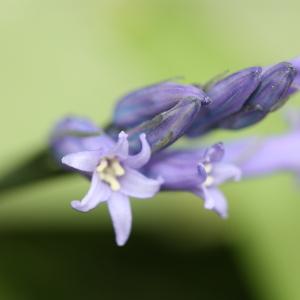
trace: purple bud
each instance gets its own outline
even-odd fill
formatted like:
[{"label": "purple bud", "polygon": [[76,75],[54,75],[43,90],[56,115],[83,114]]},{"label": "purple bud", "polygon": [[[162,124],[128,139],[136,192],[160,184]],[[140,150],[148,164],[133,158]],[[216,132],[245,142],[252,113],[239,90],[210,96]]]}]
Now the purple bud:
[{"label": "purple bud", "polygon": [[289,89],[288,94],[289,95],[293,94],[298,91],[300,90],[300,56],[289,61],[297,71],[297,74],[294,80]]},{"label": "purple bud", "polygon": [[287,95],[290,87],[294,80],[297,74],[297,71],[291,63],[283,62],[268,68],[263,72],[260,85],[258,87],[245,104],[240,111],[220,123],[220,128],[239,129],[255,124],[261,120],[269,113],[281,107],[288,99]]},{"label": "purple bud", "polygon": [[103,142],[112,144],[113,143],[111,139],[105,135],[103,133],[94,123],[89,120],[84,118],[72,117],[66,117],[59,121],[54,128],[51,135],[50,140],[50,148],[55,158],[60,162],[62,157],[68,154],[82,151],[99,149],[97,148],[104,143]]},{"label": "purple bud", "polygon": [[158,151],[168,146],[173,143],[184,134],[191,124],[197,115],[200,109],[201,105],[201,100],[197,97],[190,97],[182,100],[175,106],[169,110],[161,113],[152,119],[143,123],[137,127],[132,129],[128,133],[131,146],[131,151],[135,152],[139,151],[141,146],[140,142],[138,138],[141,133],[146,133],[148,142],[150,144],[152,152]]},{"label": "purple bud", "polygon": [[262,70],[260,67],[252,67],[230,75],[210,86],[206,91],[208,96],[212,99],[212,103],[208,106],[201,109],[195,121],[187,133],[188,136],[195,137],[200,135],[214,128],[218,123],[218,122],[232,114],[238,112],[242,107],[249,97],[252,94],[259,84]]},{"label": "purple bud", "polygon": [[153,118],[158,114],[168,110],[175,106],[178,102],[190,97],[197,99],[201,102],[205,103],[209,103],[210,101],[206,94],[198,87],[192,85],[188,85],[171,82],[162,82],[135,91],[127,95],[120,100],[116,106],[113,118],[113,124],[120,128],[131,128]]}]

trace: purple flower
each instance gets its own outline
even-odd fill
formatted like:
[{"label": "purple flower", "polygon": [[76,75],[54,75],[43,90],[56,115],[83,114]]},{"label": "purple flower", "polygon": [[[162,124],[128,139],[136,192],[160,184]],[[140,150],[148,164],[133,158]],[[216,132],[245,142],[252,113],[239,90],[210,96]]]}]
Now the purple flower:
[{"label": "purple flower", "polygon": [[232,129],[240,129],[255,124],[261,120],[269,113],[281,107],[288,99],[288,95],[290,88],[296,77],[297,71],[291,63],[283,62],[267,68],[266,67],[262,75],[260,84],[255,91],[243,106],[240,111],[230,116],[225,120],[220,123],[220,127]]},{"label": "purple flower", "polygon": [[152,119],[143,123],[140,125],[128,131],[131,151],[134,152],[139,151],[141,146],[138,137],[141,133],[146,133],[147,137],[152,153],[160,151],[173,143],[183,135],[190,126],[201,108],[201,101],[197,98],[186,98],[177,103],[175,106],[168,110],[159,114]]},{"label": "purple flower", "polygon": [[88,150],[94,150],[98,149],[100,145],[111,148],[114,144],[114,143],[101,129],[88,119],[72,116],[66,117],[61,120],[55,125],[53,130],[51,134],[49,146],[56,160],[60,163],[63,156],[71,153]]},{"label": "purple flower", "polygon": [[300,90],[300,56],[289,61],[294,67],[297,71],[297,74],[288,92],[288,95],[290,95]]},{"label": "purple flower", "polygon": [[151,119],[157,115],[172,108],[181,101],[185,99],[199,99],[200,103],[207,104],[211,101],[206,94],[202,91],[200,87],[172,82],[165,81],[142,88],[130,93],[121,99],[120,99],[115,108],[113,119],[113,124],[120,128],[131,128]]},{"label": "purple flower", "polygon": [[129,155],[129,146],[126,133],[121,132],[117,143],[112,146],[112,140],[108,143],[102,142],[95,151],[84,151],[68,154],[62,158],[62,162],[68,166],[85,174],[91,178],[91,185],[89,190],[85,197],[80,201],[76,200],[71,203],[72,207],[79,211],[86,212],[94,208],[99,204],[106,201],[112,221],[116,236],[116,242],[120,246],[125,244],[129,236],[131,229],[132,218],[129,197],[134,197],[142,199],[152,197],[159,191],[161,183],[160,179],[155,180],[146,177],[138,170],[148,162],[151,156],[151,150],[144,134],[140,135],[142,147],[141,152],[135,155]]},{"label": "purple flower", "polygon": [[204,199],[204,204],[205,208],[216,211],[220,216],[225,218],[227,215],[227,203],[225,197],[217,187],[228,180],[239,180],[241,175],[240,170],[234,165],[230,163],[226,163],[222,162],[224,154],[223,143],[218,143],[207,149],[181,150],[177,150],[167,151],[156,154],[146,167],[145,171],[147,175],[153,177],[161,176],[163,180],[162,189],[167,190],[175,190],[188,191],[193,193]]},{"label": "purple flower", "polygon": [[262,68],[260,67],[252,67],[232,74],[208,86],[205,90],[212,101],[210,105],[201,109],[191,127],[188,129],[187,134],[190,137],[195,137],[205,133],[216,127],[218,123],[227,117],[239,111],[260,83],[260,79]]},{"label": "purple flower", "polygon": [[257,67],[249,68],[233,74],[211,84],[204,89],[207,94],[211,99],[212,103],[200,110],[197,116],[186,134],[190,137],[196,137],[217,128],[235,129],[239,129],[250,126],[262,120],[271,112],[276,110],[286,103],[289,96],[300,90],[300,56],[288,62],[283,62],[263,68]]}]

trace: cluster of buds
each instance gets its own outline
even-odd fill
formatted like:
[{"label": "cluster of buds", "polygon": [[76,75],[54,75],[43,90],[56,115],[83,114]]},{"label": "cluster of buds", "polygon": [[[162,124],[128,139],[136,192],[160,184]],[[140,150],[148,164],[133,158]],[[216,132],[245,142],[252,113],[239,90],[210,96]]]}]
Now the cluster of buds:
[{"label": "cluster of buds", "polygon": [[[170,146],[182,136],[193,138],[199,137],[219,128],[232,130],[241,129],[255,124],[283,105],[289,97],[300,89],[300,57],[292,60],[267,67],[251,67],[201,86],[167,81],[155,84],[135,91],[120,99],[116,104],[111,124],[103,130],[89,120],[76,117],[65,118],[58,123],[53,130],[50,141],[50,147],[57,162],[66,170],[78,172],[90,180],[91,184],[89,191],[81,201],[75,200],[70,203],[74,209],[84,212],[93,209],[102,202],[107,203],[116,235],[116,243],[121,246],[125,244],[130,234],[132,219],[129,197],[140,199],[150,198],[160,191],[188,191],[203,199],[205,208],[216,212],[224,219],[227,215],[227,200],[218,187],[223,183],[232,180],[267,174],[273,171],[300,170],[300,160],[294,150],[300,151],[299,134],[296,130],[289,134],[278,137],[259,139],[253,138],[227,143],[218,142],[212,146],[197,148],[175,148]],[[285,143],[285,151],[279,151],[281,143]]]}]

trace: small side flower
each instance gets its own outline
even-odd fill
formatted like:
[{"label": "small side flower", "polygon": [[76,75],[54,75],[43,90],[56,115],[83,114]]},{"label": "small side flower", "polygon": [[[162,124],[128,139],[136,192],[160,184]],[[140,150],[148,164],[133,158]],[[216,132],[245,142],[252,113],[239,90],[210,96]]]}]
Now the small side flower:
[{"label": "small side flower", "polygon": [[166,151],[163,153],[158,153],[147,166],[146,174],[152,177],[160,175],[163,179],[162,189],[167,190],[175,190],[188,191],[193,193],[200,197],[204,200],[204,207],[218,213],[223,218],[227,218],[227,202],[223,194],[219,189],[219,185],[231,180],[239,180],[241,177],[241,171],[233,164],[222,162],[224,154],[224,148],[222,143],[218,143],[206,149],[193,149]]}]

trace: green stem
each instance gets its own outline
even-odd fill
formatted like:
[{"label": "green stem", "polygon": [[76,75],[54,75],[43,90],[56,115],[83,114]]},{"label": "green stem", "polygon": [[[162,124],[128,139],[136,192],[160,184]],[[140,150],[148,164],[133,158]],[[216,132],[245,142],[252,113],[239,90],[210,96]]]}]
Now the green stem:
[{"label": "green stem", "polygon": [[57,162],[53,158],[51,152],[47,149],[42,149],[27,159],[20,165],[14,168],[8,173],[0,178],[0,193],[7,192],[15,188],[18,188],[26,185],[40,182],[45,180],[64,175],[71,174],[58,166]]}]

